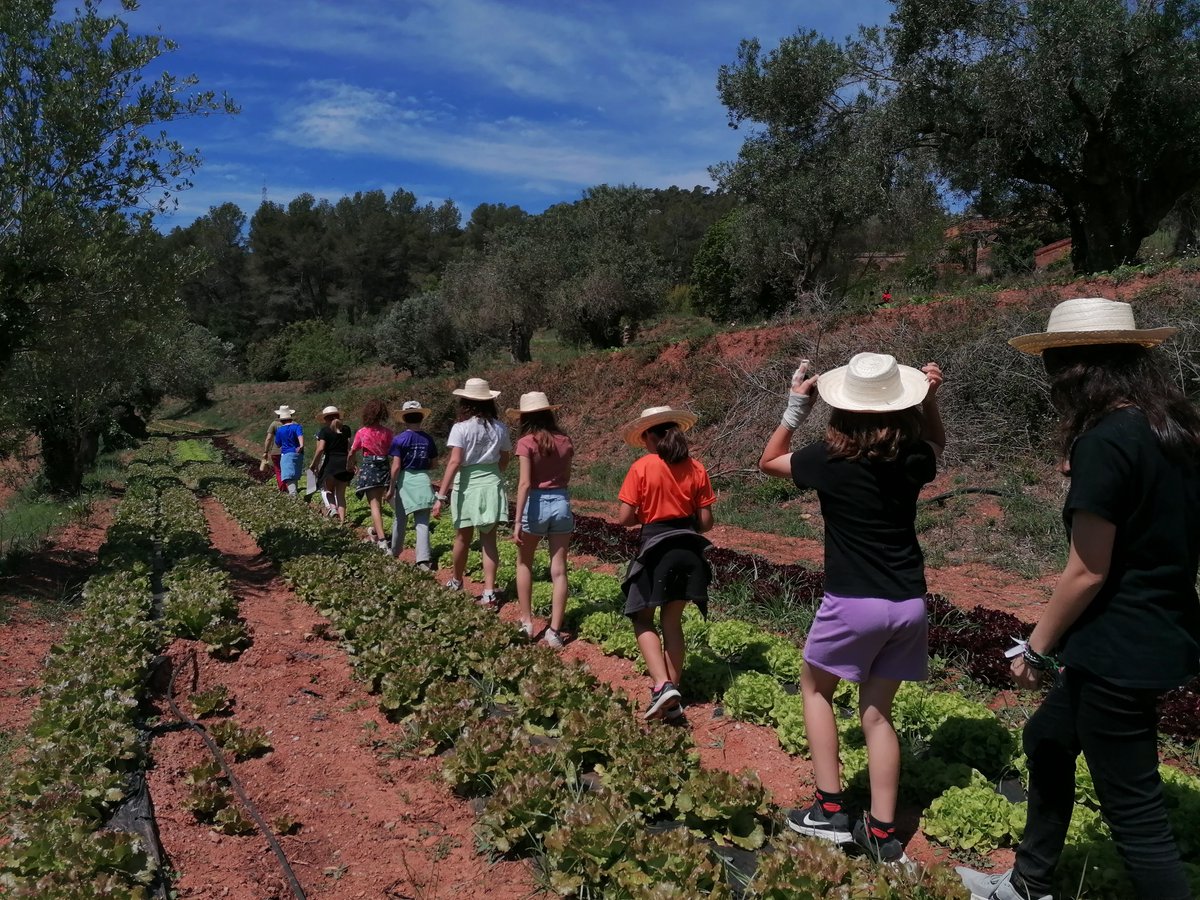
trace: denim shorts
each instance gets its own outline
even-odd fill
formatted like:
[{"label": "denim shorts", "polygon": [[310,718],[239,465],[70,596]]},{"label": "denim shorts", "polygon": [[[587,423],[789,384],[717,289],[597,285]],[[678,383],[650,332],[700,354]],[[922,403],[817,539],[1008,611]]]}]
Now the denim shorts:
[{"label": "denim shorts", "polygon": [[534,489],[529,492],[522,518],[522,530],[542,537],[549,534],[568,534],[573,532],[575,524],[574,516],[571,510],[569,492],[565,489]]}]

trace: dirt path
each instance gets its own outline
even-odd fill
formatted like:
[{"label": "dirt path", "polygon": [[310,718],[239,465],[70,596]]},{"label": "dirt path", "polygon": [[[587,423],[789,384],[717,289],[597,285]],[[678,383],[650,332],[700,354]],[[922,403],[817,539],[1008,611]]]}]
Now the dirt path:
[{"label": "dirt path", "polygon": [[[217,663],[201,655],[199,688],[224,684],[236,701],[233,716],[242,726],[267,729],[274,751],[235,766],[249,793],[268,820],[285,814],[303,824],[298,835],[280,839],[309,897],[325,898],[428,898],[457,897],[526,898],[535,892],[531,870],[520,862],[490,865],[474,851],[472,811],[441,783],[438,760],[387,758],[387,745],[401,736],[397,728],[384,720],[363,685],[353,681],[345,654],[335,644],[311,639],[312,627],[326,621],[294,596],[251,540],[214,501],[204,501],[213,543],[234,580],[232,585],[255,641],[236,664]],[[179,898],[249,900],[291,896],[264,841],[259,837],[228,837],[199,824],[183,807],[186,771],[207,756],[195,734],[173,731],[156,738],[152,749],[156,765],[149,775],[164,845],[178,875]],[[170,654],[178,662],[191,650],[187,642],[176,642]]]},{"label": "dirt path", "polygon": [[47,652],[69,624],[78,600],[78,591],[90,573],[112,517],[113,501],[95,503],[86,517],[70,523],[50,537],[47,547],[28,559],[16,574],[0,580],[0,658],[0,731],[17,733],[24,730],[39,699],[38,687]]}]

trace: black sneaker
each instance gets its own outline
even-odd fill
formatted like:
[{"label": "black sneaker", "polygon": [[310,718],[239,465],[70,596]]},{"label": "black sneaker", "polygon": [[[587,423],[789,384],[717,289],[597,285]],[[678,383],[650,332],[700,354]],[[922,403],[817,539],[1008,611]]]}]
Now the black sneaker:
[{"label": "black sneaker", "polygon": [[785,820],[788,827],[799,834],[841,844],[851,843],[854,839],[851,829],[850,816],[843,810],[831,813],[825,811],[819,802],[814,802],[812,806],[804,810],[794,809],[788,813]]},{"label": "black sneaker", "polygon": [[870,858],[879,863],[898,865],[903,865],[909,862],[901,842],[895,837],[894,833],[881,835],[879,831],[870,827],[865,816],[855,821],[853,828],[853,840]]},{"label": "black sneaker", "polygon": [[664,683],[659,690],[651,690],[651,701],[647,711],[644,715],[644,719],[648,720],[661,717],[668,710],[679,706],[681,694],[670,681]]}]

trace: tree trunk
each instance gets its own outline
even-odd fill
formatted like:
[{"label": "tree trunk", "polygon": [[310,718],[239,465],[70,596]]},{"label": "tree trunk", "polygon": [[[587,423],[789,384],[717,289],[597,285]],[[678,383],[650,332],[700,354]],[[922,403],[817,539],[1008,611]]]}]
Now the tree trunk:
[{"label": "tree trunk", "polygon": [[1077,214],[1071,216],[1073,245],[1072,260],[1077,275],[1111,270],[1135,262],[1142,240],[1149,235],[1157,224],[1157,220],[1147,225],[1148,219],[1140,216],[1123,185],[1117,186],[1110,185],[1107,190],[1097,188],[1081,191]]},{"label": "tree trunk", "polygon": [[515,322],[510,325],[509,334],[509,349],[514,363],[524,363],[532,361],[531,349],[532,329],[519,323]]},{"label": "tree trunk", "polygon": [[43,462],[43,474],[52,493],[75,496],[81,492],[84,476],[94,463],[98,452],[99,434],[95,429],[76,429],[59,422],[52,422],[38,430]]},{"label": "tree trunk", "polygon": [[1179,220],[1177,233],[1174,244],[1174,254],[1180,256],[1195,253],[1198,245],[1198,232],[1200,232],[1200,197],[1194,191],[1181,199],[1177,207]]}]

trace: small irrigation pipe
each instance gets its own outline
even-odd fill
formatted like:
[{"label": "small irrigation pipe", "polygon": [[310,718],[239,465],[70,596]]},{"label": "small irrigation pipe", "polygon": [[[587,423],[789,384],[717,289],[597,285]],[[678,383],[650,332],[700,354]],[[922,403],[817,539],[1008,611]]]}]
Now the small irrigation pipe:
[{"label": "small irrigation pipe", "polygon": [[[173,667],[166,697],[169,706],[173,714],[188,727],[197,732],[229,781],[240,802],[272,849],[297,900],[306,900],[306,896],[283,850],[270,827],[246,793],[221,750],[204,727],[181,710],[174,700],[176,678],[179,671]],[[198,666],[194,649],[185,663],[192,666],[193,688],[198,680]]]}]

